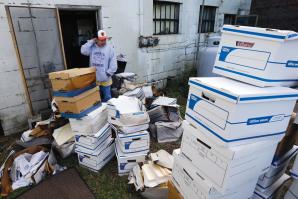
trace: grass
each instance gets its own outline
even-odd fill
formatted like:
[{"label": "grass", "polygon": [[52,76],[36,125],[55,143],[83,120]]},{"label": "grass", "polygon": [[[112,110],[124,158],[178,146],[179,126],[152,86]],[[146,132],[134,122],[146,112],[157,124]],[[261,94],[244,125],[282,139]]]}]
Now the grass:
[{"label": "grass", "polygon": [[[142,198],[139,193],[134,192],[127,183],[127,176],[120,177],[117,173],[117,161],[115,157],[101,170],[97,173],[90,171],[89,170],[79,166],[76,154],[74,154],[69,157],[65,159],[58,159],[58,163],[63,166],[70,168],[76,168],[79,172],[82,178],[93,193],[96,198],[105,199],[119,199],[117,198],[126,199],[137,199]],[[177,79],[168,80],[167,85],[165,92],[166,96],[171,97],[177,98],[178,104],[181,106],[180,109],[182,117],[184,117],[186,105],[188,90],[188,77],[194,75],[193,70],[189,73],[185,73],[181,78]],[[0,163],[2,163],[9,153],[11,144],[20,137],[20,134],[16,134],[16,135],[4,137],[0,137]],[[178,142],[160,144],[153,140],[151,140],[150,152],[155,152],[161,149],[167,150],[170,153],[172,153],[173,149],[179,148],[181,140],[177,141]],[[23,193],[31,187],[27,188],[19,189],[10,194],[8,198],[16,198]],[[277,198],[283,198],[283,196],[286,192],[292,181],[287,181],[280,191]]]},{"label": "grass", "polygon": [[[96,198],[105,199],[135,199],[142,198],[139,193],[134,192],[128,185],[127,175],[122,177],[118,176],[117,164],[117,160],[115,156],[102,170],[101,169],[98,173],[90,171],[87,169],[79,166],[76,154],[74,154],[69,157],[65,159],[58,159],[58,163],[63,166],[70,168],[76,168],[79,172],[82,178],[86,183],[95,196]],[[182,117],[184,117],[188,88],[187,84],[188,78],[184,77],[183,78],[174,80],[169,80],[166,88],[165,89],[166,96],[171,97],[177,98],[178,104],[182,106],[180,108]],[[4,137],[0,137],[0,164],[4,161],[7,156],[9,152],[9,146],[14,143],[14,141],[20,137],[20,134],[16,134],[16,135]],[[181,140],[176,142],[159,144],[155,140],[151,140],[150,151],[155,152],[161,149],[163,149],[172,154],[173,149],[179,148]],[[8,198],[16,198],[23,193],[31,187],[19,189],[11,193]]]}]

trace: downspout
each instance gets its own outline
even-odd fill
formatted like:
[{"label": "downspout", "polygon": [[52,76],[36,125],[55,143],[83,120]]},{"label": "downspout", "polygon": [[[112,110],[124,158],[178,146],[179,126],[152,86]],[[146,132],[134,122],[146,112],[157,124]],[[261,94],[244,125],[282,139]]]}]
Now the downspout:
[{"label": "downspout", "polygon": [[139,0],[138,2],[139,10],[139,14],[138,12],[139,18],[139,35],[140,37],[143,33],[143,0]]},{"label": "downspout", "polygon": [[197,63],[199,55],[199,52],[200,48],[199,50],[200,44],[201,35],[202,27],[202,21],[205,3],[205,0],[203,0],[202,3],[202,10],[200,11],[200,15],[199,28],[198,39],[197,46],[196,59],[196,63]]}]

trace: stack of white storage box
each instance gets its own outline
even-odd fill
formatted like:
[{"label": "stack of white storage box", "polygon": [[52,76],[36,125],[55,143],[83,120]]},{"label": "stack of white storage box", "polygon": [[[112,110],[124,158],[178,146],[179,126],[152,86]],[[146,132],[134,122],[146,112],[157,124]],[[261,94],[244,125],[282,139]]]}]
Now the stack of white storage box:
[{"label": "stack of white storage box", "polygon": [[145,158],[149,151],[150,142],[150,138],[149,133],[147,130],[149,126],[149,122],[150,120],[145,108],[141,102],[135,97],[120,96],[120,97],[111,99],[108,103],[108,120],[112,127],[116,133],[115,150],[117,158],[118,164],[118,175],[128,175],[130,171],[137,164],[145,161]]},{"label": "stack of white storage box", "polygon": [[293,166],[290,172],[292,177],[293,177],[293,182],[285,196],[284,199],[297,199],[298,197],[298,155],[296,155],[296,158]]},{"label": "stack of white storage box", "polygon": [[75,147],[75,151],[78,155],[79,164],[90,169],[94,171],[99,171],[115,154],[115,145],[113,137],[112,139],[111,127],[107,120],[108,118],[107,105],[103,103],[100,107],[91,112],[87,115],[80,119],[70,119],[70,124],[72,129],[75,134],[75,141],[76,145]]},{"label": "stack of white storage box", "polygon": [[296,156],[298,147],[294,146],[291,150],[281,157],[273,161],[270,166],[267,172],[261,175],[258,180],[256,188],[254,192],[253,198],[259,199],[266,198],[271,198],[275,196],[276,196],[277,191],[284,181],[290,178],[285,172],[288,166],[291,159]]},{"label": "stack of white storage box", "polygon": [[[224,26],[221,44],[213,72],[229,77],[190,78],[189,83],[190,87],[185,117],[187,119],[183,123],[184,132],[181,147],[181,153],[175,157],[173,172],[173,182],[185,199],[198,198],[212,198],[247,199],[251,197],[258,198],[258,189],[256,185],[260,176],[270,173],[270,166],[278,143],[285,133],[298,96],[298,91],[290,88],[280,87],[280,85],[295,85],[298,80],[298,70],[294,66],[298,60],[298,54],[292,53],[298,51],[298,35],[291,32],[236,26]],[[266,199],[269,194],[274,192],[289,177],[280,172],[275,185],[263,190],[261,198]],[[281,62],[278,65],[272,62]],[[278,86],[276,87],[263,87],[265,86]]]}]

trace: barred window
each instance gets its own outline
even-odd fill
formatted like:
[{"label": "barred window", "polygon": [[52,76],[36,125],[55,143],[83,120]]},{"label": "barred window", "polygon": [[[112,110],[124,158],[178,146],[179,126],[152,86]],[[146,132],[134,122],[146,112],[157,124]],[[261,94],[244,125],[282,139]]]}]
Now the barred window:
[{"label": "barred window", "polygon": [[[199,23],[202,21],[201,32],[201,33],[205,33],[214,32],[215,21],[216,11],[217,7],[211,6],[204,6],[204,8],[201,4],[200,9],[200,14]],[[199,28],[198,32],[200,32],[200,24],[199,24]],[[203,8],[203,13],[202,11]],[[201,19],[202,16],[202,20]]]},{"label": "barred window", "polygon": [[178,34],[179,32],[179,19],[180,5],[179,3],[162,1],[154,1],[153,14],[153,21],[154,35],[173,34]]},{"label": "barred window", "polygon": [[234,14],[225,14],[224,17],[224,24],[227,24],[234,25],[236,21],[236,15]]}]

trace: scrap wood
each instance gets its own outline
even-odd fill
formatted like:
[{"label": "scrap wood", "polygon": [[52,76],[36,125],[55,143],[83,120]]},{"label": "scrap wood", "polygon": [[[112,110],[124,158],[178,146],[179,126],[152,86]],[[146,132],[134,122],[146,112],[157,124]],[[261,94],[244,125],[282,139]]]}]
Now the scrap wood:
[{"label": "scrap wood", "polygon": [[18,152],[13,155],[9,157],[5,164],[3,172],[3,175],[1,179],[1,187],[2,185],[1,196],[3,197],[7,197],[9,193],[13,191],[12,186],[12,182],[9,173],[9,171],[13,164],[15,158],[25,153],[34,154],[40,151],[42,151],[47,152],[48,150],[47,148],[40,146],[33,146],[35,147],[31,147]]}]

